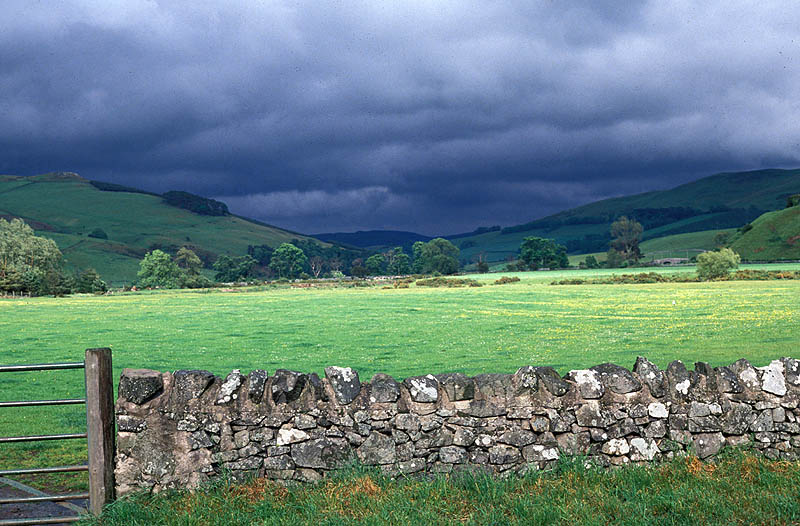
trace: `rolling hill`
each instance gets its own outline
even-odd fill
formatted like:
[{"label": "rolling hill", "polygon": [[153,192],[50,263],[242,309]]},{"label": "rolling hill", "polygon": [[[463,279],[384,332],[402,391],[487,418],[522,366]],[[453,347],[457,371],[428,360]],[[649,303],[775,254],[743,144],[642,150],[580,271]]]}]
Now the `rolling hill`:
[{"label": "rolling hill", "polygon": [[[687,242],[694,248],[714,248],[706,244],[714,235],[706,235],[694,238],[678,235],[737,228],[768,212],[785,206],[787,197],[800,191],[800,169],[788,170],[765,170],[717,174],[670,189],[598,201],[527,223],[469,236],[450,236],[454,243],[461,248],[462,261],[468,262],[481,253],[485,254],[488,261],[501,261],[515,254],[524,238],[530,236],[553,238],[566,245],[571,254],[603,252],[608,248],[610,223],[623,214],[635,218],[644,225],[643,241],[673,237],[682,244],[681,250],[688,249]],[[668,244],[660,243],[652,247],[659,251],[670,251]]]},{"label": "rolling hill", "polygon": [[247,254],[248,245],[267,245],[273,247],[296,238],[327,246],[331,245],[299,234],[226,213],[212,200],[207,200],[217,215],[203,215],[182,207],[191,207],[204,200],[190,194],[180,195],[170,204],[161,196],[132,188],[90,181],[75,174],[61,172],[30,177],[0,176],[0,218],[20,217],[40,234],[54,239],[63,253],[68,267],[75,268],[93,267],[108,281],[116,284],[134,281],[140,260],[146,252],[154,248],[174,250],[182,246],[192,247],[205,262],[214,261],[220,254],[239,255]]},{"label": "rolling hill", "polygon": [[754,261],[800,259],[800,204],[791,207],[766,213],[752,222],[750,227],[743,228],[733,237],[730,247],[739,254],[745,260]]}]

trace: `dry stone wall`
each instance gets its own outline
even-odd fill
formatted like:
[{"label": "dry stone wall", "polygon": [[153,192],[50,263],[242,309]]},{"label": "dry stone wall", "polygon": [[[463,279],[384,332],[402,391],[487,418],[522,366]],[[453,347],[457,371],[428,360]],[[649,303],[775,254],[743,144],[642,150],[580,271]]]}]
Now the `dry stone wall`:
[{"label": "dry stone wall", "polygon": [[725,445],[752,445],[771,458],[800,458],[800,361],[785,357],[759,369],[742,360],[723,368],[697,362],[693,371],[677,360],[664,371],[640,356],[632,371],[609,363],[561,376],[551,367],[523,367],[514,374],[484,374],[473,377],[457,374],[417,376],[398,381],[385,374],[376,374],[369,383],[362,383],[356,370],[338,367],[326,367],[325,377],[280,369],[271,375],[260,369],[243,376],[237,369],[222,379],[206,371],[183,370],[172,373],[126,369],[121,376],[117,406],[116,484],[119,495],[139,489],[193,487],[226,471],[236,476],[253,474],[281,480],[317,481],[328,471],[354,459],[395,474],[442,473],[465,469],[484,469],[499,475],[549,467],[563,454],[585,454],[605,466],[656,461],[692,451],[702,458],[712,457]]}]

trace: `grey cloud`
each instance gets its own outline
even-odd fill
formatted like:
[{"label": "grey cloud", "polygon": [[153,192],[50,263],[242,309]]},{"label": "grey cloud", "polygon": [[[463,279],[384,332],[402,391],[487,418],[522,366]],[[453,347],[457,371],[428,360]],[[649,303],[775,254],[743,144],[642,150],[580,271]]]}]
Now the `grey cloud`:
[{"label": "grey cloud", "polygon": [[6,0],[0,32],[0,172],[30,174],[56,169],[79,171],[87,177],[161,190],[181,189],[224,198],[234,211],[302,231],[402,228],[434,233],[470,230],[479,225],[522,222],[597,198],[670,186],[716,171],[800,164],[800,107],[795,93],[800,80],[800,8],[777,2],[710,2],[683,4],[667,2],[405,2],[312,3],[230,1],[223,3],[128,1],[120,4],[70,1],[44,6],[25,1]]}]

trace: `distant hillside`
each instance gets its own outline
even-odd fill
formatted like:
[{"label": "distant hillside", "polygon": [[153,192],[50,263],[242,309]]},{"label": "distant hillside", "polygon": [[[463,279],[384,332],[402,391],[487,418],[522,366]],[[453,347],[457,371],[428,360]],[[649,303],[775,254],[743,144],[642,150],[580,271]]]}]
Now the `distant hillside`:
[{"label": "distant hillside", "polygon": [[746,226],[734,237],[730,247],[748,261],[763,261],[789,259],[800,259],[800,204],[788,208],[766,213],[752,222],[751,227]]},{"label": "distant hillside", "polygon": [[[106,280],[116,283],[134,281],[139,262],[147,251],[157,248],[173,250],[185,245],[191,247],[207,262],[214,261],[220,254],[239,255],[247,254],[248,245],[267,245],[271,247],[296,239],[328,245],[299,234],[228,214],[224,204],[189,194],[178,195],[178,206],[172,206],[161,196],[126,187],[89,181],[73,173],[61,172],[30,177],[0,176],[0,217],[8,218],[17,217],[24,219],[40,234],[54,239],[62,251],[69,266],[76,268],[95,267]],[[182,204],[222,215],[205,215],[178,207]]]},{"label": "distant hillside", "polygon": [[771,170],[716,174],[672,189],[603,200],[565,211],[527,223],[453,240],[462,249],[462,260],[468,262],[482,252],[491,261],[500,261],[514,255],[524,237],[533,236],[553,238],[567,246],[570,253],[604,252],[608,247],[610,225],[618,216],[625,215],[635,218],[644,225],[644,240],[660,238],[680,234],[735,228],[754,220],[766,212],[784,207],[788,196],[797,193],[800,188],[800,170]]},{"label": "distant hillside", "polygon": [[382,230],[373,230],[371,231],[360,231],[349,233],[329,233],[313,234],[312,237],[328,242],[333,242],[361,248],[374,248],[404,246],[410,245],[417,241],[426,242],[434,238],[411,232]]}]

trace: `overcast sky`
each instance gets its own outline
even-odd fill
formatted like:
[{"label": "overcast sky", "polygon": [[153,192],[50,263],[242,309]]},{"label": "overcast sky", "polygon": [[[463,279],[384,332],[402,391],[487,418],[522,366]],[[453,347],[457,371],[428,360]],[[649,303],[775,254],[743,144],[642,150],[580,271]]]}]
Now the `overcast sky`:
[{"label": "overcast sky", "polygon": [[27,175],[56,170],[75,171],[86,177],[160,191],[179,189],[222,199],[235,212],[306,233],[398,228],[429,234],[457,233],[483,225],[519,223],[600,198],[668,187],[720,171],[800,166],[800,3],[751,1],[624,2],[616,1],[390,1],[290,2],[262,0],[188,1],[63,1],[3,0],[0,21],[0,173]]}]

